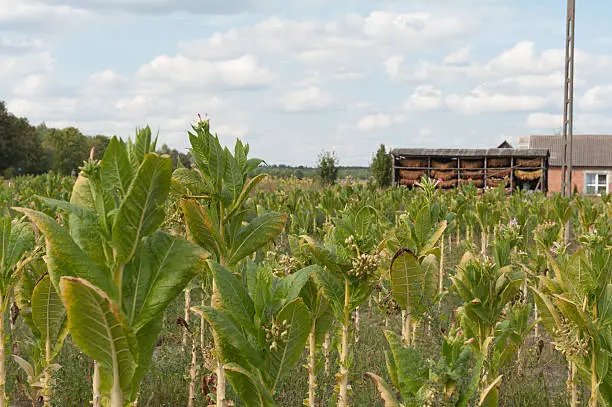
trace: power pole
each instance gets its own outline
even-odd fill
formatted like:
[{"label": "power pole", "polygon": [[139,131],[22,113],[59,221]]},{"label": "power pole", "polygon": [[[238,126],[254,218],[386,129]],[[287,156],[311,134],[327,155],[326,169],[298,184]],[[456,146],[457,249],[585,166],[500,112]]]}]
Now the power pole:
[{"label": "power pole", "polygon": [[575,44],[574,40],[575,28],[575,0],[567,0],[566,40],[565,72],[564,97],[563,145],[562,184],[562,195],[570,197],[572,192],[572,158],[573,136],[573,109],[574,77],[574,54]]}]

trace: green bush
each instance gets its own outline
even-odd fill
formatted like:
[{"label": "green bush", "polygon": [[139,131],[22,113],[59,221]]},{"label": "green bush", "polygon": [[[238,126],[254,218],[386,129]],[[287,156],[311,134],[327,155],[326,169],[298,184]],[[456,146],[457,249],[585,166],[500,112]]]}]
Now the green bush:
[{"label": "green bush", "polygon": [[317,170],[318,176],[321,182],[325,185],[330,185],[334,184],[338,176],[339,166],[338,168],[339,162],[335,152],[331,152],[327,151],[320,154],[318,158],[318,166]]},{"label": "green bush", "polygon": [[386,152],[385,144],[381,144],[373,160],[371,165],[371,169],[378,185],[381,188],[390,186],[392,178],[392,159],[391,155]]}]

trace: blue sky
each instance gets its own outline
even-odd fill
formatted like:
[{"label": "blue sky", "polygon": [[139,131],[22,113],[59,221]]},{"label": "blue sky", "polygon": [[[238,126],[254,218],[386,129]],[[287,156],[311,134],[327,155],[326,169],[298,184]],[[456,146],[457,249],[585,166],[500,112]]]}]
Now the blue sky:
[{"label": "blue sky", "polygon": [[[0,94],[12,112],[52,126],[78,125],[86,134],[131,135],[135,127],[149,124],[160,133],[160,141],[182,150],[189,144],[186,132],[197,113],[207,114],[222,141],[230,145],[237,136],[251,144],[252,154],[272,163],[313,165],[320,151],[335,149],[343,165],[367,165],[381,141],[390,147],[489,147],[522,135],[560,132],[562,117],[565,0],[333,0],[238,0],[216,1],[180,0],[0,0]],[[612,31],[606,17],[612,15],[612,2],[602,0],[577,2],[576,132],[612,133]]]}]

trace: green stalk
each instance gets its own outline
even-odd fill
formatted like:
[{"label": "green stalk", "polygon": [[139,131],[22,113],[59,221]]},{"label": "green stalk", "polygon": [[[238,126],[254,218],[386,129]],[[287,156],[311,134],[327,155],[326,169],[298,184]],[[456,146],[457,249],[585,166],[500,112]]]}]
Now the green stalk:
[{"label": "green stalk", "polygon": [[5,335],[4,328],[5,322],[6,300],[1,293],[0,295],[0,361],[0,407],[8,407],[9,403],[5,390],[6,380],[6,372],[5,349]]},{"label": "green stalk", "polygon": [[99,367],[97,361],[94,360],[94,367],[93,378],[92,382],[93,386],[92,393],[93,391],[93,399],[92,403],[93,407],[101,407],[100,378],[100,372]]},{"label": "green stalk", "polygon": [[308,370],[309,377],[308,400],[308,407],[316,407],[316,387],[317,387],[315,370],[316,364],[316,353],[315,330],[315,323],[312,323],[311,330],[309,336],[309,347]]},{"label": "green stalk", "polygon": [[578,400],[578,387],[576,382],[577,380],[577,370],[576,365],[572,362],[570,362],[570,376],[569,380],[571,395],[571,407],[577,407],[579,403]]},{"label": "green stalk", "polygon": [[124,407],[124,398],[120,382],[120,375],[119,371],[117,358],[116,354],[112,357],[116,360],[113,360],[114,367],[113,376],[113,386],[111,390],[110,399],[111,403],[111,407]]},{"label": "green stalk", "polygon": [[[187,325],[189,325],[190,318],[191,298],[191,290],[188,286],[185,291],[185,296],[184,315],[184,319]],[[187,349],[188,336],[188,332],[185,328],[183,331],[182,344],[183,350]]]},{"label": "green stalk", "polygon": [[348,355],[348,333],[350,320],[349,303],[349,297],[350,291],[348,278],[345,278],[345,290],[344,313],[344,318],[342,326],[340,361],[339,377],[340,381],[338,403],[338,407],[348,407],[348,376],[349,372],[347,367]]},{"label": "green stalk", "polygon": [[[225,404],[226,384],[226,379],[223,366],[217,357],[217,364],[216,375],[217,379],[216,398],[216,407],[224,407],[226,403]],[[224,226],[224,217],[225,217],[223,204],[219,201],[219,233],[221,240],[224,240],[225,233]],[[216,286],[213,279],[213,297],[218,294],[216,291]],[[220,264],[225,266],[224,259],[220,257]],[[212,297],[211,300],[212,303]]]},{"label": "green stalk", "polygon": [[191,361],[189,365],[189,369],[190,381],[189,387],[188,402],[187,407],[195,407],[195,400],[196,396],[195,393],[197,369],[197,349],[195,335],[191,335]]},{"label": "green stalk", "polygon": [[51,406],[50,401],[52,392],[52,388],[50,387],[51,379],[50,369],[51,361],[51,340],[48,334],[45,343],[45,363],[43,380],[42,387],[42,394],[44,406],[47,407]]}]

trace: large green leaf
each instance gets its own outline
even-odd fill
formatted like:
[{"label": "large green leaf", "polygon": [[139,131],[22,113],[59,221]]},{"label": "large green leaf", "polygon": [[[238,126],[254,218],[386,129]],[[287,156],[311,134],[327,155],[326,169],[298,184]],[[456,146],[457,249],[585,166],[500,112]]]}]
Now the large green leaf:
[{"label": "large green leaf", "polygon": [[208,192],[208,185],[204,181],[198,172],[190,169],[182,168],[177,168],[173,173],[173,179],[175,180],[185,187],[192,194],[199,194]]},{"label": "large green leaf", "polygon": [[104,237],[103,223],[97,213],[92,209],[87,208],[79,204],[43,197],[38,197],[47,205],[66,211],[69,215],[69,226],[70,234],[73,239],[85,252],[90,258],[100,265],[104,267],[106,263],[104,247],[105,238]]},{"label": "large green leaf", "polygon": [[198,314],[203,316],[212,328],[216,348],[219,350],[219,358],[223,364],[234,361],[240,361],[243,365],[248,364],[255,366],[259,366],[262,362],[262,356],[249,342],[242,331],[240,326],[236,324],[230,316],[229,311],[216,309],[209,306],[200,306],[190,308]]},{"label": "large green leaf", "polygon": [[172,171],[172,163],[170,157],[161,157],[154,153],[149,153],[145,157],[119,209],[112,228],[112,242],[117,252],[117,260],[121,262],[127,262],[134,254],[142,238],[151,234],[162,224],[165,215],[163,206],[168,196]]},{"label": "large green leaf", "polygon": [[364,374],[375,383],[385,407],[400,407],[395,397],[394,393],[387,383],[379,376],[373,373],[368,372]]},{"label": "large green leaf", "polygon": [[200,247],[181,238],[172,236],[165,232],[158,231],[145,240],[144,249],[141,254],[143,258],[133,267],[126,267],[124,279],[133,282],[133,290],[128,296],[133,300],[125,306],[131,318],[131,322],[135,330],[139,330],[149,323],[152,319],[159,318],[170,302],[176,298],[204,265],[206,254]]},{"label": "large green leaf", "polygon": [[111,280],[109,271],[103,267],[91,260],[86,254],[74,241],[65,229],[60,226],[54,219],[40,212],[24,208],[13,208],[17,211],[26,214],[37,227],[45,237],[46,243],[46,252],[48,269],[52,282],[57,290],[59,287],[59,281],[62,276],[69,276],[78,277],[86,280],[109,294],[113,298],[117,295],[116,290]]},{"label": "large green leaf", "polygon": [[209,144],[208,157],[208,170],[212,182],[217,192],[220,192],[222,182],[225,171],[226,164],[224,151],[219,142],[218,138],[210,136],[208,140]]},{"label": "large green leaf", "polygon": [[254,318],[255,310],[253,302],[249,296],[242,283],[227,269],[221,265],[211,261],[209,264],[219,295],[218,299],[220,307],[228,311],[233,315],[240,326],[252,334],[255,334]]},{"label": "large green leaf", "polygon": [[422,297],[423,276],[421,268],[417,258],[410,250],[404,249],[400,249],[395,255],[391,263],[391,287],[393,297],[401,308],[411,313]]},{"label": "large green leaf", "polygon": [[317,285],[322,291],[325,297],[329,302],[337,318],[343,318],[344,298],[344,288],[343,283],[339,280],[328,270],[324,269],[320,269],[317,273],[312,275],[313,279]]},{"label": "large green leaf", "polygon": [[101,391],[108,392],[117,384],[124,393],[129,393],[132,382],[132,378],[136,368],[137,354],[135,338],[131,328],[123,316],[118,305],[107,294],[84,279],[63,276],[60,281],[61,297],[66,307],[69,328],[73,341],[86,354],[98,362],[101,370]]},{"label": "large green leaf", "polygon": [[273,392],[280,380],[299,360],[302,354],[306,344],[310,330],[310,314],[308,309],[299,297],[282,308],[276,316],[276,320],[280,322],[287,321],[289,326],[286,340],[279,343],[276,349],[270,352],[269,367],[267,366],[263,373],[267,379],[269,390]]},{"label": "large green leaf", "polygon": [[203,248],[215,254],[219,257],[222,251],[223,243],[215,226],[205,210],[194,200],[182,200],[181,205],[189,238]]},{"label": "large green leaf", "polygon": [[232,203],[237,201],[243,188],[244,179],[243,175],[242,170],[238,163],[231,154],[229,150],[225,149],[225,156],[226,165],[224,174],[223,178],[224,182],[224,187],[230,194]]},{"label": "large green leaf", "polygon": [[276,405],[273,400],[271,395],[263,385],[261,382],[261,378],[243,367],[236,363],[229,363],[224,366],[226,374],[232,386],[238,394],[242,402],[248,407],[272,407]]},{"label": "large green leaf", "polygon": [[111,140],[105,151],[101,164],[101,172],[102,186],[108,191],[116,192],[120,200],[126,195],[133,177],[133,170],[126,149],[121,145],[116,136],[111,139]]},{"label": "large green leaf", "polygon": [[66,317],[66,311],[60,297],[51,282],[50,278],[47,274],[37,283],[33,291],[31,303],[32,311],[32,319],[34,324],[43,338],[48,338],[53,344],[61,332],[64,321]]},{"label": "large green leaf", "polygon": [[424,246],[428,240],[432,232],[432,223],[429,206],[423,206],[418,212],[416,217],[415,224],[415,237],[420,247]]},{"label": "large green leaf", "polygon": [[448,225],[447,220],[443,220],[438,227],[434,232],[429,238],[426,243],[421,250],[424,254],[425,253],[434,249],[438,243],[438,242],[442,237]]},{"label": "large green leaf", "polygon": [[131,396],[130,400],[135,400],[138,394],[140,384],[148,372],[151,364],[151,360],[158,337],[162,329],[163,318],[157,318],[152,320],[146,325],[135,331],[135,335],[138,348],[138,352],[137,367],[134,373],[132,381]]},{"label": "large green leaf", "polygon": [[[599,318],[603,326],[612,326],[612,283],[608,283],[603,291],[599,299],[597,309]],[[612,344],[609,345],[612,346]]]},{"label": "large green leaf", "polygon": [[361,207],[355,216],[355,228],[357,233],[359,237],[364,237],[368,236],[371,232],[371,225],[375,222],[377,214],[376,210],[370,206]]},{"label": "large green leaf", "polygon": [[236,201],[232,205],[226,216],[228,218],[232,216],[235,212],[241,209],[244,203],[248,197],[253,188],[265,178],[268,174],[259,174],[246,183],[240,195]]},{"label": "large green leaf", "polygon": [[420,355],[416,349],[406,347],[403,343],[401,338],[394,332],[386,330],[385,335],[390,347],[393,360],[393,364],[396,368],[397,382],[398,389],[402,395],[403,399],[408,400],[417,396],[421,387],[425,384],[428,377],[428,372]]},{"label": "large green leaf", "polygon": [[13,225],[10,218],[0,218],[0,268],[6,273],[13,268],[27,251],[33,247],[35,242],[34,235],[31,225],[24,222],[18,222]]},{"label": "large green leaf", "polygon": [[257,217],[239,231],[231,248],[227,260],[227,264],[231,266],[236,264],[243,259],[268,243],[278,236],[284,227],[286,220],[286,216],[276,213],[267,213]]}]

